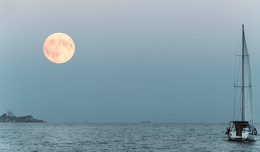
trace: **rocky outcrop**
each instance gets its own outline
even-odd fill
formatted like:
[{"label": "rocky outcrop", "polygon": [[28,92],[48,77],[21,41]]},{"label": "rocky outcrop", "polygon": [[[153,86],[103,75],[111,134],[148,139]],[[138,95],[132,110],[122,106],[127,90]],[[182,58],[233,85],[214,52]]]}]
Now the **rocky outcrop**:
[{"label": "rocky outcrop", "polygon": [[21,122],[28,123],[26,122],[30,123],[34,123],[36,122],[38,123],[42,123],[46,121],[36,119],[31,116],[32,115],[18,117],[14,116],[12,112],[8,112],[3,114],[0,116],[0,122]]}]

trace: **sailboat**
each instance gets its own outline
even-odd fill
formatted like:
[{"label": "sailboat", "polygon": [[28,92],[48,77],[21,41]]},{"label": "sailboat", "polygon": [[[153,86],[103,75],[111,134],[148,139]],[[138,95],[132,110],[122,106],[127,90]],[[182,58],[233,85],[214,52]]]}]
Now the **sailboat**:
[{"label": "sailboat", "polygon": [[257,131],[253,124],[253,113],[252,92],[251,76],[250,65],[249,56],[246,43],[244,29],[244,23],[242,26],[242,47],[241,52],[236,56],[238,57],[240,64],[239,62],[237,73],[235,74],[234,93],[235,94],[234,101],[234,106],[233,121],[230,121],[229,126],[227,129],[226,134],[228,136],[228,140],[237,141],[254,141],[257,134]]}]

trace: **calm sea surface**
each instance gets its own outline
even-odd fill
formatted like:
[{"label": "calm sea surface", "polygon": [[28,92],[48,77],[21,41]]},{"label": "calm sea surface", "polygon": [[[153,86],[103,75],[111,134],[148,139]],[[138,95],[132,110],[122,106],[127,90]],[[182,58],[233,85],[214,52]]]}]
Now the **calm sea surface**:
[{"label": "calm sea surface", "polygon": [[[31,152],[31,151],[38,152],[46,151],[47,152],[75,152],[85,151],[90,152],[139,152],[176,152],[181,151],[185,152],[190,151],[199,151],[204,152],[209,151],[218,152],[222,151],[243,152],[256,152],[260,151],[260,139],[258,136],[255,142],[229,142],[224,134],[227,124],[209,123],[211,124],[189,123],[152,123],[148,124],[136,123],[103,123],[93,124],[89,123],[83,124],[57,124],[45,123],[41,124],[11,123],[0,123],[0,152],[14,152],[18,151]],[[260,124],[257,124],[256,127],[260,130]]]}]

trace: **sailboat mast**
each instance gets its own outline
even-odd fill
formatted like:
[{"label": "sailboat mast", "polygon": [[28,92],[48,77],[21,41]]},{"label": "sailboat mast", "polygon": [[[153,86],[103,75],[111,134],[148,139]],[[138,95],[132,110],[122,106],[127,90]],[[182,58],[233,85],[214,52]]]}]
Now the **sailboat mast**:
[{"label": "sailboat mast", "polygon": [[245,89],[244,82],[244,44],[245,40],[244,29],[244,24],[242,24],[242,121],[245,121],[245,92],[244,87]]}]

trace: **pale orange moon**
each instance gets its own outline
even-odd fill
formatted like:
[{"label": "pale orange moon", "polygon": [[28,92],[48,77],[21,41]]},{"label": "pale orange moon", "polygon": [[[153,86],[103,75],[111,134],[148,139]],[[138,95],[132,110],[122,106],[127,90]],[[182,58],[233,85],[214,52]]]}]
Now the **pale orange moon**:
[{"label": "pale orange moon", "polygon": [[70,60],[74,54],[75,50],[75,46],[73,41],[71,37],[70,38],[67,34],[61,33],[54,33],[47,37],[44,43],[43,47],[43,51],[47,59],[51,61],[52,62],[57,63],[59,64],[64,63]]}]

